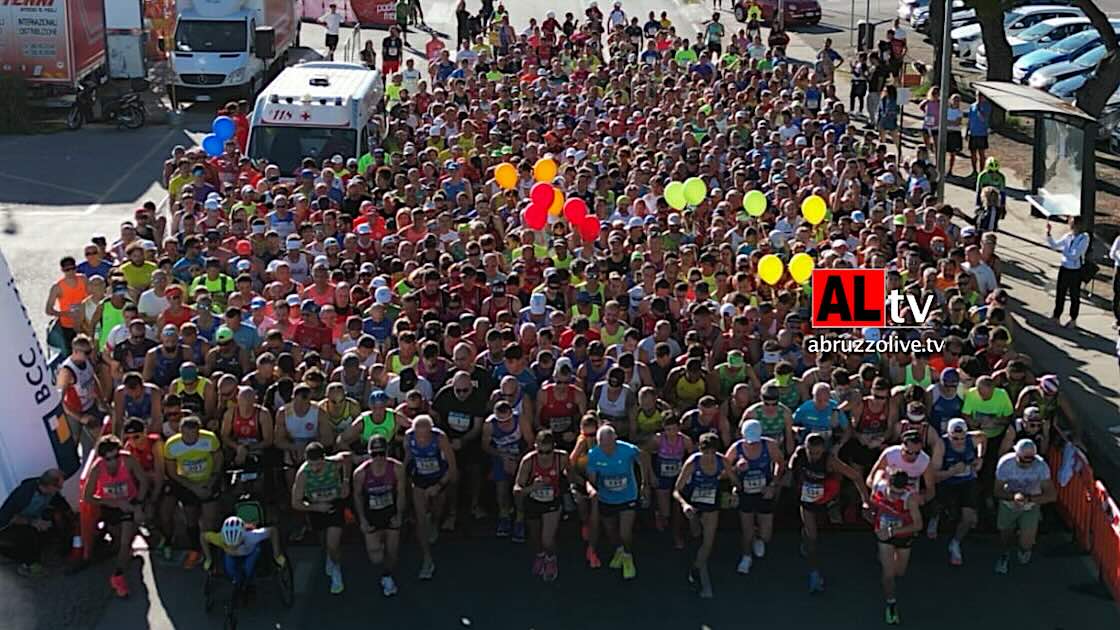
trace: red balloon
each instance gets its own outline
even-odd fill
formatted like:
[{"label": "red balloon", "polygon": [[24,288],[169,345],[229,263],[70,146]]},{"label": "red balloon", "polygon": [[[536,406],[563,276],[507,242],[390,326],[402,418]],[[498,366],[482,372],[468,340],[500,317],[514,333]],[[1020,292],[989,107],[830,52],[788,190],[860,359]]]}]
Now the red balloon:
[{"label": "red balloon", "polygon": [[524,212],[524,223],[527,228],[534,230],[538,230],[542,229],[547,225],[548,219],[548,210],[546,206],[541,206],[534,204],[528,207]]},{"label": "red balloon", "polygon": [[578,227],[579,233],[584,240],[590,242],[598,238],[601,232],[601,224],[599,219],[594,216],[586,216]]},{"label": "red balloon", "polygon": [[573,227],[579,226],[587,215],[588,208],[584,200],[578,197],[574,197],[567,200],[563,207],[563,212],[565,217]]},{"label": "red balloon", "polygon": [[544,182],[538,182],[530,189],[530,196],[533,206],[543,207],[546,214],[554,199],[555,193],[555,189],[550,183]]}]

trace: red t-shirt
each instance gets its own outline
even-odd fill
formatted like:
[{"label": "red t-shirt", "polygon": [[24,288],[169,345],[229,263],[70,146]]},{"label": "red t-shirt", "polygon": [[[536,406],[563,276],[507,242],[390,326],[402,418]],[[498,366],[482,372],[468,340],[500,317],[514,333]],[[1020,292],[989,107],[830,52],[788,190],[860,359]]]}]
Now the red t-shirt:
[{"label": "red t-shirt", "polygon": [[292,341],[305,349],[311,349],[319,351],[325,346],[331,346],[333,342],[333,330],[320,324],[312,326],[308,322],[304,321],[296,326],[292,336]]}]

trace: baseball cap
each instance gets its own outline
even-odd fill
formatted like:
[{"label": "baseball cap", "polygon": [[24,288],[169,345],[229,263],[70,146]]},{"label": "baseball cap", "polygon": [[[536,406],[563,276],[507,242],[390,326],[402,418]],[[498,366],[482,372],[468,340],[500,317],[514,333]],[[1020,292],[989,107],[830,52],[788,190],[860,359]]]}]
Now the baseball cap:
[{"label": "baseball cap", "polygon": [[677,213],[671,213],[668,218],[668,225],[673,226],[681,226],[681,215]]},{"label": "baseball cap", "polygon": [[299,306],[300,302],[300,297],[294,294],[292,294],[287,296],[285,300],[289,307]]},{"label": "baseball cap", "polygon": [[389,397],[383,390],[375,389],[370,392],[369,397],[369,402],[371,405],[378,404],[386,405],[389,401]]},{"label": "baseball cap", "polygon": [[866,218],[865,214],[861,211],[858,210],[851,213],[851,218],[854,223],[866,223]]},{"label": "baseball cap", "polygon": [[1040,377],[1039,382],[1040,388],[1045,392],[1051,394],[1057,393],[1059,388],[1059,380],[1057,375],[1051,374]]},{"label": "baseball cap", "polygon": [[762,424],[757,420],[751,419],[743,423],[742,432],[745,441],[749,443],[757,443],[761,441],[762,437]]},{"label": "baseball cap", "polygon": [[585,290],[582,290],[577,293],[576,299],[577,303],[586,304],[592,302],[591,294]]},{"label": "baseball cap", "polygon": [[179,332],[176,326],[172,324],[166,324],[161,331],[161,335],[165,337],[175,336]]},{"label": "baseball cap", "polygon": [[301,312],[306,313],[316,314],[320,311],[319,306],[314,300],[310,299],[304,299],[301,304]]},{"label": "baseball cap", "polygon": [[543,293],[534,293],[530,299],[530,312],[535,315],[540,315],[546,312],[547,298]]},{"label": "baseball cap", "polygon": [[1042,416],[1041,412],[1039,408],[1035,406],[1030,406],[1025,408],[1023,412],[1023,419],[1027,421],[1042,421]]},{"label": "baseball cap", "polygon": [[1014,449],[1016,456],[1022,456],[1033,455],[1037,453],[1037,445],[1030,439],[1024,438],[1016,442]]},{"label": "baseball cap", "polygon": [[948,367],[943,370],[940,375],[940,384],[948,386],[954,386],[959,384],[960,380],[959,372],[956,368]]},{"label": "baseball cap", "polygon": [[235,250],[238,255],[246,256],[252,254],[252,247],[251,243],[247,240],[238,240],[235,245]]},{"label": "baseball cap", "polygon": [[297,237],[294,238],[290,237],[286,240],[286,246],[287,250],[293,251],[298,250],[302,248],[302,244],[301,240]]},{"label": "baseball cap", "polygon": [[210,210],[216,210],[220,208],[220,200],[213,198],[208,198],[204,203],[205,209]]},{"label": "baseball cap", "polygon": [[250,308],[254,310],[260,309],[265,307],[267,303],[265,299],[261,297],[254,297],[250,303]]},{"label": "baseball cap", "polygon": [[218,343],[222,343],[234,340],[233,332],[228,327],[222,326],[217,331],[215,334],[215,339]]},{"label": "baseball cap", "polygon": [[236,264],[236,269],[239,271],[249,271],[252,265],[250,260],[241,259]]},{"label": "baseball cap", "polygon": [[381,286],[376,289],[374,296],[377,303],[382,304],[388,304],[392,299],[392,291],[386,286]]},{"label": "baseball cap", "polygon": [[644,227],[644,222],[642,218],[634,216],[630,218],[627,223],[627,227],[630,229],[640,228]]},{"label": "baseball cap", "polygon": [[740,367],[745,365],[745,359],[741,351],[737,350],[733,350],[728,353],[727,360],[728,364],[734,367]]},{"label": "baseball cap", "polygon": [[569,373],[574,373],[573,365],[570,358],[566,357],[560,357],[556,362],[554,368],[554,374],[556,374],[565,371]]},{"label": "baseball cap", "polygon": [[882,337],[881,331],[877,328],[864,328],[862,332],[863,339],[873,342],[878,342]]},{"label": "baseball cap", "polygon": [[947,429],[948,433],[963,433],[967,432],[968,428],[966,421],[960,418],[954,418],[948,422]]},{"label": "baseball cap", "polygon": [[198,367],[193,363],[188,362],[182,364],[179,369],[179,375],[183,380],[188,382],[196,380],[198,377]]}]

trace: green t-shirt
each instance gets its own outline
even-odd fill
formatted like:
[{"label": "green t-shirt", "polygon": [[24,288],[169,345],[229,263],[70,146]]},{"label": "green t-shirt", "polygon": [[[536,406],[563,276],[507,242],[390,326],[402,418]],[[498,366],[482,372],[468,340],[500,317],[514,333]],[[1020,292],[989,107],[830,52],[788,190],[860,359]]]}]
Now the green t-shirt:
[{"label": "green t-shirt", "polygon": [[674,55],[674,60],[680,65],[687,66],[697,61],[698,57],[695,51],[690,48],[683,48],[676,51]]},{"label": "green t-shirt", "polygon": [[151,282],[151,276],[158,268],[156,263],[146,260],[140,265],[136,265],[130,261],[124,263],[120,269],[129,287],[134,289],[147,288]]},{"label": "green t-shirt", "polygon": [[740,63],[740,59],[739,55],[729,52],[721,56],[720,64],[721,68],[729,70],[738,69]]},{"label": "green t-shirt", "polygon": [[1014,407],[1006,390],[999,387],[995,388],[991,397],[986,400],[982,398],[977,387],[973,387],[965,395],[961,413],[972,416],[974,426],[978,425],[988,439],[997,438],[1002,434],[1010,422],[1011,417],[1014,413]]}]

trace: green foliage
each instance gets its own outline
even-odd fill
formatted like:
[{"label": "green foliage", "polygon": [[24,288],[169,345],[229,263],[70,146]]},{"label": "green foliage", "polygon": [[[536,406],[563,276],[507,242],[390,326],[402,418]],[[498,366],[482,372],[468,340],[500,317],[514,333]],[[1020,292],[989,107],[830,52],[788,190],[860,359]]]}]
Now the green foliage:
[{"label": "green foliage", "polygon": [[0,134],[17,134],[30,132],[33,128],[31,112],[28,102],[28,90],[25,82],[21,77],[0,74]]}]

